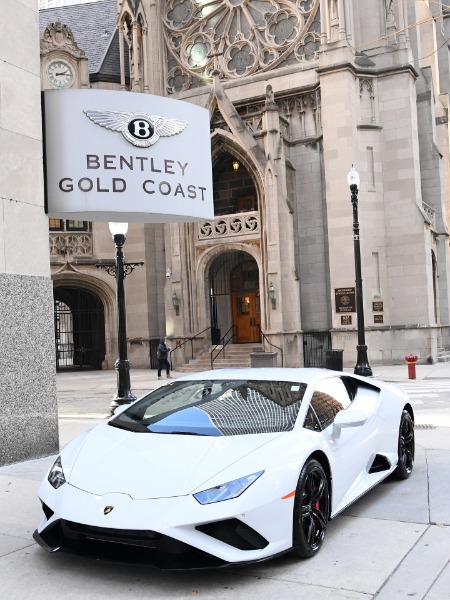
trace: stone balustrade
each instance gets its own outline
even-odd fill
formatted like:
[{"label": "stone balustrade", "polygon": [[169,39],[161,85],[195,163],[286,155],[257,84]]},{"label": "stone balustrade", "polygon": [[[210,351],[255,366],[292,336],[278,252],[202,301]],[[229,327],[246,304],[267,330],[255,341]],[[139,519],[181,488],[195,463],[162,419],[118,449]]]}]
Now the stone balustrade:
[{"label": "stone balustrade", "polygon": [[205,240],[238,236],[244,236],[255,235],[259,236],[260,232],[260,220],[258,211],[253,211],[249,212],[229,215],[217,216],[212,220],[204,221],[198,224],[198,240],[201,241]]},{"label": "stone balustrade", "polygon": [[93,257],[93,242],[92,233],[81,232],[79,233],[59,233],[50,233],[49,237],[50,253],[50,257],[60,257],[68,253],[75,257]]}]

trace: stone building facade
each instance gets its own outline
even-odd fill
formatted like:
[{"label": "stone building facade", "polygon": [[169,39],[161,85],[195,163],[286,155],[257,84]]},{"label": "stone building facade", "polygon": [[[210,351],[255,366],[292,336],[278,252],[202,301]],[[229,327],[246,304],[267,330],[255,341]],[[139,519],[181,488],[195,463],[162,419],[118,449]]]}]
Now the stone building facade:
[{"label": "stone building facade", "polygon": [[[48,219],[45,213],[42,159],[42,140],[37,2],[6,0],[2,4],[2,19],[0,25],[0,161],[2,166],[0,182],[0,466],[54,453],[58,448],[58,431],[56,395],[52,284],[50,276],[48,240]],[[17,43],[17,31],[10,23],[20,23],[21,33],[20,49]]]},{"label": "stone building facade", "polygon": [[[314,365],[323,360],[326,349],[344,349],[344,365],[352,366],[356,361],[357,318],[354,300],[355,275],[350,194],[346,176],[353,163],[360,174],[359,210],[366,338],[370,364],[402,363],[406,354],[417,354],[421,362],[438,360],[440,349],[449,346],[449,167],[448,100],[450,77],[448,46],[450,15],[441,4],[411,0],[166,0],[104,0],[98,3],[40,11],[42,87],[60,86],[50,80],[49,64],[58,59],[69,65],[70,77],[62,86],[103,88],[171,96],[210,109],[215,218],[201,223],[130,226],[125,251],[127,260],[145,262],[144,269],[126,279],[129,358],[134,367],[150,366],[155,340],[166,334],[178,346],[195,335],[196,354],[232,334],[236,344],[275,344],[284,366]],[[71,323],[57,342],[62,364],[111,367],[116,356],[114,284],[94,265],[112,260],[113,247],[106,223],[51,222],[51,259],[57,317]],[[177,365],[190,358],[189,343],[173,354]]]}]

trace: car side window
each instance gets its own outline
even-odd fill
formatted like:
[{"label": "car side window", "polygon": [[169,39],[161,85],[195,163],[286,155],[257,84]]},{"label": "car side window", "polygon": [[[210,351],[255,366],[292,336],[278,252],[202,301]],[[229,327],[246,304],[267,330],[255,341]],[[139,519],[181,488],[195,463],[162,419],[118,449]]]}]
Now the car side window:
[{"label": "car side window", "polygon": [[351,405],[351,400],[347,391],[346,387],[340,378],[333,377],[322,381],[318,384],[312,396],[310,406],[304,424],[305,428],[311,429],[317,432],[317,427],[314,418],[320,423],[321,430],[332,424],[338,412],[347,408]]},{"label": "car side window", "polygon": [[304,428],[308,429],[309,430],[318,432],[322,430],[322,428],[318,418],[314,410],[311,405],[310,405],[308,409],[306,417],[304,423]]}]

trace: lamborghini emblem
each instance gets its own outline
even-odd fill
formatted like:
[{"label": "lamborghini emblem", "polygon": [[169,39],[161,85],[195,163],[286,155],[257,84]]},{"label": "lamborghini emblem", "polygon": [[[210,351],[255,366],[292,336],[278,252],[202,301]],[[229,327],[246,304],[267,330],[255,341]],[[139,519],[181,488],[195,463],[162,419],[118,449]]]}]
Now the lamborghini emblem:
[{"label": "lamborghini emblem", "polygon": [[152,116],[146,113],[116,112],[104,110],[100,111],[94,110],[83,110],[88,118],[98,125],[107,129],[120,132],[128,142],[138,147],[149,147],[157,142],[160,137],[166,137],[178,134],[183,131],[189,122],[170,117]]},{"label": "lamborghini emblem", "polygon": [[104,509],[104,514],[105,516],[112,512],[114,508],[113,506],[106,506]]}]

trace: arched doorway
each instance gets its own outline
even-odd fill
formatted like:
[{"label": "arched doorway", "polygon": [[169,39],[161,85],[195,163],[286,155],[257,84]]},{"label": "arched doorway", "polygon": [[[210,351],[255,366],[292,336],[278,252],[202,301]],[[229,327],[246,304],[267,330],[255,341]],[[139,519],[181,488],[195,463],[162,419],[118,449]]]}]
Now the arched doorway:
[{"label": "arched doorway", "polygon": [[212,336],[212,342],[217,343],[226,332],[233,330],[235,343],[259,343],[261,339],[261,314],[259,284],[259,270],[256,260],[249,254],[243,251],[226,251],[215,258],[210,267],[209,273],[210,305]]},{"label": "arched doorway", "polygon": [[55,331],[56,371],[69,370],[98,370],[102,368],[102,362],[105,357],[105,332],[103,304],[97,296],[91,292],[78,287],[54,287],[54,311]]},{"label": "arched doorway", "polygon": [[257,265],[253,258],[249,260],[245,260],[234,268],[231,274],[231,282],[232,302],[234,334],[236,343],[244,343],[259,342],[261,338],[261,313],[259,289],[259,273]]}]

